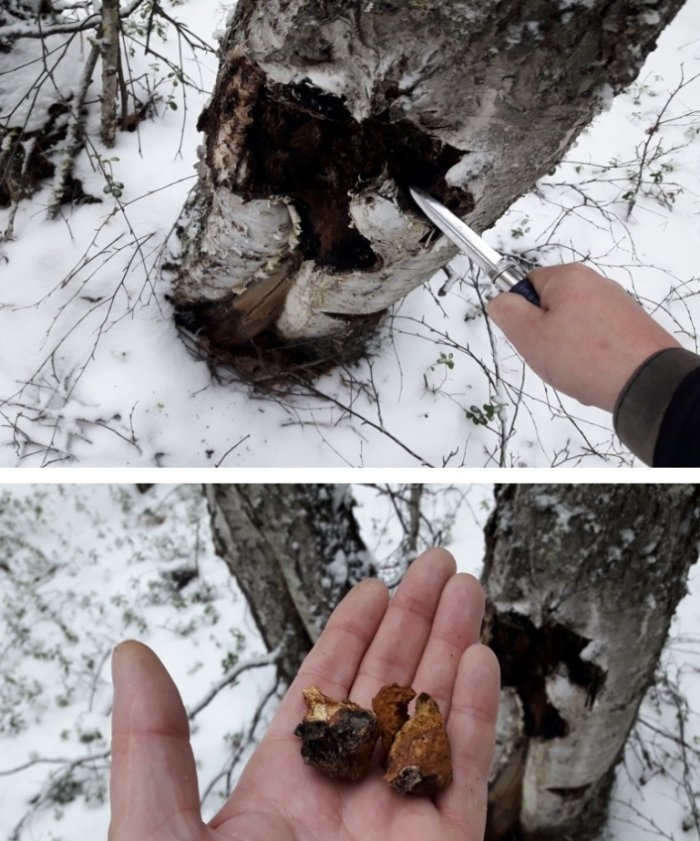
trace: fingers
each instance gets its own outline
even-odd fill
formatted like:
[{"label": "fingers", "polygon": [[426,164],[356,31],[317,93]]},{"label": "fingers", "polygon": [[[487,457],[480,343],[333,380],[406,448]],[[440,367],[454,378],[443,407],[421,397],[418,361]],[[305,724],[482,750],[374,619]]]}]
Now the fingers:
[{"label": "fingers", "polygon": [[468,825],[475,829],[469,839],[483,839],[486,816],[487,782],[493,756],[500,685],[500,670],[494,653],[485,646],[478,644],[470,647],[463,654],[459,664],[450,714],[446,725],[452,752],[453,782],[437,799],[436,804],[441,811],[461,825]]},{"label": "fingers", "polygon": [[291,734],[305,711],[301,690],[315,683],[325,694],[341,699],[347,697],[360,664],[386,612],[389,595],[384,584],[375,579],[369,579],[355,586],[338,605],[330,617],[324,630],[311,651],[304,660],[296,677],[285,696],[268,732],[273,739],[278,734]]},{"label": "fingers", "polygon": [[[545,309],[533,306],[523,296],[509,292],[503,292],[491,300],[487,306],[488,315],[518,350],[535,340],[539,334],[539,326],[545,314]],[[542,298],[543,308],[545,303]]]},{"label": "fingers", "polygon": [[448,581],[442,593],[429,639],[413,682],[416,692],[428,692],[438,703],[441,711],[445,717],[449,715],[457,672],[462,655],[466,648],[478,642],[484,607],[484,593],[479,583],[473,576],[466,574],[457,574]]},{"label": "fingers", "polygon": [[202,826],[195,764],[189,740],[189,728],[186,713],[176,687],[162,663],[148,647],[137,642],[130,641],[118,645],[113,654],[114,700],[112,722],[112,763],[110,793],[112,818],[109,833],[109,841],[132,841],[168,830],[173,837],[186,838]]},{"label": "fingers", "polygon": [[409,568],[391,601],[377,633],[360,666],[352,691],[352,699],[369,708],[373,697],[382,685],[396,682],[403,685],[411,685],[429,639],[435,616],[445,585],[454,574],[456,566],[454,559],[446,550],[432,549],[417,558]]},{"label": "fingers", "polygon": [[490,301],[487,307],[487,313],[520,352],[524,343],[530,344],[538,340],[541,321],[552,306],[557,304],[562,295],[568,296],[574,293],[581,282],[586,287],[592,283],[611,282],[604,279],[591,268],[580,264],[567,264],[557,266],[538,268],[528,275],[541,300],[541,307],[534,307],[523,296],[506,292],[500,294]]}]

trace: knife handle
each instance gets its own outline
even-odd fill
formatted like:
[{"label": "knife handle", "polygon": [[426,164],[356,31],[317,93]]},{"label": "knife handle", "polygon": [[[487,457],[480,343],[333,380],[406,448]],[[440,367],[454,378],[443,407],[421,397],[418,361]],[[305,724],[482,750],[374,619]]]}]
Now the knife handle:
[{"label": "knife handle", "polygon": [[531,282],[523,270],[520,266],[504,258],[496,267],[495,272],[490,276],[497,287],[503,290],[518,294],[525,298],[528,302],[536,306],[540,307],[540,300],[539,296]]},{"label": "knife handle", "polygon": [[540,299],[538,294],[530,280],[526,277],[518,282],[509,289],[511,293],[519,294],[532,304],[540,308]]}]

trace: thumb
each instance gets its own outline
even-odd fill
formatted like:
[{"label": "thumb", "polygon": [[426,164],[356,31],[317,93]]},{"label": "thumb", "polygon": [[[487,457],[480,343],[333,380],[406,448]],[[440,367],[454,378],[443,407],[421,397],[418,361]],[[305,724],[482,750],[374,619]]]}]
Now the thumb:
[{"label": "thumb", "polygon": [[162,663],[150,649],[141,643],[129,641],[117,646],[113,652],[112,665],[114,688],[114,698],[112,722],[112,753],[110,791],[111,817],[108,841],[144,841],[161,833],[184,840],[201,836],[202,825],[195,763],[189,740],[189,727],[186,713],[176,686]]},{"label": "thumb", "polygon": [[531,304],[521,295],[508,292],[503,292],[490,301],[486,308],[489,316],[503,332],[521,354],[527,356],[532,344],[538,339],[540,322],[545,314],[544,310]]}]

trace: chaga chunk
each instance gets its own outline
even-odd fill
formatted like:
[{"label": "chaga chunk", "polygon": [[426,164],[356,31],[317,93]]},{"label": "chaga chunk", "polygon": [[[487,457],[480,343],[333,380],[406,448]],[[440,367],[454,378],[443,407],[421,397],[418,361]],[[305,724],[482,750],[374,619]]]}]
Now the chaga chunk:
[{"label": "chaga chunk", "polygon": [[418,695],[414,717],[408,718],[408,705],[415,695],[414,689],[393,684],[382,687],[372,701],[373,713],[348,700],[336,700],[325,695],[315,685],[303,690],[308,713],[294,731],[302,740],[301,753],[304,761],[331,778],[355,781],[362,779],[367,774],[377,740],[381,734],[382,746],[388,748],[387,769],[383,779],[393,788],[403,794],[434,796],[452,781],[451,757],[444,720],[435,701],[426,692]]},{"label": "chaga chunk", "polygon": [[339,701],[325,696],[316,686],[302,690],[307,706],[307,715],[294,731],[302,740],[301,753],[304,761],[329,777],[351,781],[361,780],[367,773],[379,732],[376,716],[371,712],[348,700]]},{"label": "chaga chunk", "polygon": [[383,756],[386,756],[397,734],[408,720],[408,705],[416,694],[412,688],[393,683],[382,687],[372,700],[372,707],[378,721],[380,732]]},{"label": "chaga chunk", "polygon": [[389,785],[400,793],[407,794],[433,796],[446,787],[452,781],[452,771],[450,751],[444,720],[435,701],[425,692],[418,696],[414,715],[404,725],[395,737],[389,754],[387,769],[384,779]]}]

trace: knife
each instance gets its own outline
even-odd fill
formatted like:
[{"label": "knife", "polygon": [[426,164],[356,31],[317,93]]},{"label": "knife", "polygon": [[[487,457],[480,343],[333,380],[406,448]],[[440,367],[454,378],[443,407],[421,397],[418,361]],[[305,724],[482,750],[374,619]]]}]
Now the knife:
[{"label": "knife", "polygon": [[414,200],[429,220],[465,254],[477,264],[495,284],[503,290],[518,294],[536,306],[540,306],[539,296],[527,275],[520,267],[502,256],[446,207],[427,193],[415,187],[410,187],[410,192]]}]

